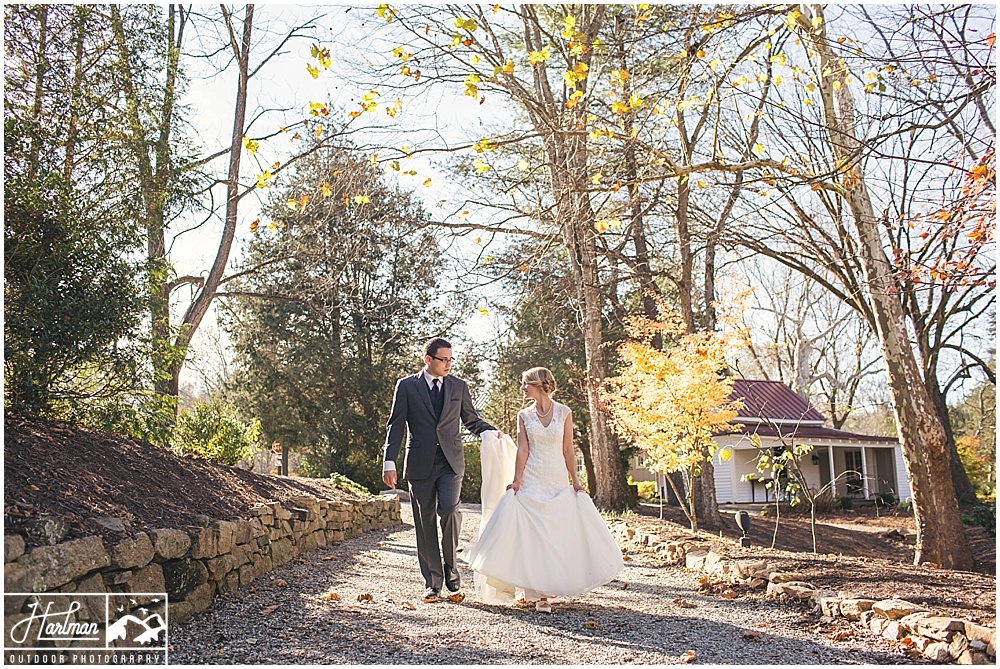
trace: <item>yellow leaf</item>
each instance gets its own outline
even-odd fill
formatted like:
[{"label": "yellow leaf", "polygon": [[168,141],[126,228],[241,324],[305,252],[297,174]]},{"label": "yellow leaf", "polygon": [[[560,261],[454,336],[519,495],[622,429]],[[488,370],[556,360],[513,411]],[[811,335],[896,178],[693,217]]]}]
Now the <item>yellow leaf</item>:
[{"label": "yellow leaf", "polygon": [[599,184],[604,175],[600,172],[599,172],[595,174],[590,178],[591,183],[596,185]]},{"label": "yellow leaf", "polygon": [[243,141],[243,145],[247,152],[250,156],[254,156],[256,154],[259,147],[259,142],[244,136]]},{"label": "yellow leaf", "polygon": [[460,213],[459,218],[459,220],[464,222],[469,214],[470,214],[470,210],[464,210]]},{"label": "yellow leaf", "polygon": [[314,133],[316,138],[318,138],[322,135],[323,131],[323,126],[321,125],[317,125],[317,127],[315,133]]},{"label": "yellow leaf", "polygon": [[484,316],[488,316],[489,314],[488,310],[482,307],[477,307],[477,311],[482,315]]},{"label": "yellow leaf", "polygon": [[834,80],[832,83],[832,89],[835,91],[839,90],[842,86],[841,82],[838,80]]},{"label": "yellow leaf", "polygon": [[455,27],[461,30],[467,30],[473,32],[478,29],[478,25],[475,19],[469,19],[457,18],[455,22]]},{"label": "yellow leaf", "polygon": [[274,177],[270,171],[265,170],[265,171],[257,175],[257,188],[266,188],[268,185],[267,181]]},{"label": "yellow leaf", "polygon": [[479,244],[481,244],[482,241],[481,237],[476,237],[474,241],[474,243]]},{"label": "yellow leaf", "polygon": [[513,61],[506,61],[502,69],[502,73],[507,75],[511,75],[514,73],[515,65]]},{"label": "yellow leaf", "polygon": [[546,62],[551,56],[551,48],[547,46],[539,51],[529,51],[529,63],[533,66],[539,63]]},{"label": "yellow leaf", "polygon": [[473,161],[473,165],[475,169],[475,174],[481,174],[490,170],[490,166],[485,163],[482,159],[477,158]]},{"label": "yellow leaf", "polygon": [[529,164],[527,160],[521,157],[517,165],[517,169],[520,171],[527,171],[529,167]]},{"label": "yellow leaf", "polygon": [[564,26],[562,32],[562,36],[567,39],[569,39],[573,37],[576,20],[573,15],[566,15],[564,22]]},{"label": "yellow leaf", "polygon": [[371,202],[369,195],[356,195],[352,198],[355,204],[367,204]]},{"label": "yellow leaf", "polygon": [[298,201],[294,199],[291,199],[287,200],[286,205],[290,210],[295,211],[296,211],[298,205]]},{"label": "yellow leaf", "polygon": [[313,77],[311,78],[317,79],[319,75],[319,69],[309,64],[306,65],[308,73]]},{"label": "yellow leaf", "polygon": [[724,448],[719,451],[720,458],[723,462],[727,462],[731,460],[733,456],[733,450],[730,448]]},{"label": "yellow leaf", "polygon": [[707,188],[707,184],[703,180],[699,180],[696,182],[699,189],[703,189]]},{"label": "yellow leaf", "polygon": [[762,155],[767,151],[763,144],[759,143],[756,143],[753,148],[753,151],[759,155]]},{"label": "yellow leaf", "polygon": [[633,94],[630,98],[628,103],[632,108],[636,108],[642,105],[643,101],[641,97],[637,94]]},{"label": "yellow leaf", "polygon": [[323,197],[329,197],[332,195],[332,191],[330,187],[328,182],[325,182],[321,188],[321,193]]},{"label": "yellow leaf", "polygon": [[482,60],[481,57],[473,53],[470,57],[470,63],[473,65],[477,65]]},{"label": "yellow leaf", "polygon": [[421,184],[426,187],[430,187],[432,184],[432,179],[430,178],[428,178]]}]

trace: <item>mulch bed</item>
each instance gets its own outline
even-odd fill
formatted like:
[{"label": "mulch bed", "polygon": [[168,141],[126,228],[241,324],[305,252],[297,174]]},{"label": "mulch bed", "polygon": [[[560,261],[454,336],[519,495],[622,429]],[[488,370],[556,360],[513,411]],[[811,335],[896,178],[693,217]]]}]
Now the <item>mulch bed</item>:
[{"label": "mulch bed", "polygon": [[354,499],[355,495],[338,488],[329,480],[261,475],[190,456],[180,456],[169,450],[126,437],[104,434],[81,428],[45,422],[9,414],[4,419],[4,513],[8,529],[28,519],[56,516],[70,521],[70,537],[102,534],[113,540],[115,533],[96,522],[95,518],[109,517],[125,521],[134,531],[196,524],[195,515],[206,515],[214,519],[245,517],[256,502],[279,501],[305,494],[340,500]]},{"label": "mulch bed", "polygon": [[[775,534],[775,516],[751,515],[750,549],[739,547],[740,530],[736,527],[731,514],[723,514],[724,521],[732,524],[711,533],[701,532],[702,538],[712,542],[714,549],[734,559],[760,559],[771,562],[777,570],[798,573],[816,587],[845,592],[858,597],[885,599],[896,597],[922,605],[945,614],[993,627],[996,620],[996,542],[979,527],[965,527],[976,562],[976,573],[913,566],[913,546],[897,537],[915,528],[912,514],[863,507],[852,510],[822,514],[817,523],[817,553],[813,554],[809,517],[798,514],[782,514]],[[664,520],[659,520],[659,508],[643,505],[629,523],[662,537],[690,535],[688,523],[678,507],[664,507]]]}]

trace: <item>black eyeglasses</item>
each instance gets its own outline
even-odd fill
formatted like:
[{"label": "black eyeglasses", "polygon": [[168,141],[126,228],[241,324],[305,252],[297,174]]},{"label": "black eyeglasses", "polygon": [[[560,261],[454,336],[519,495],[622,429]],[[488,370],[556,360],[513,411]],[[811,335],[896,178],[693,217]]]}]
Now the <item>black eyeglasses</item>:
[{"label": "black eyeglasses", "polygon": [[454,357],[446,358],[442,358],[432,355],[429,354],[429,358],[430,357],[436,360],[447,363],[452,363],[456,362]]}]

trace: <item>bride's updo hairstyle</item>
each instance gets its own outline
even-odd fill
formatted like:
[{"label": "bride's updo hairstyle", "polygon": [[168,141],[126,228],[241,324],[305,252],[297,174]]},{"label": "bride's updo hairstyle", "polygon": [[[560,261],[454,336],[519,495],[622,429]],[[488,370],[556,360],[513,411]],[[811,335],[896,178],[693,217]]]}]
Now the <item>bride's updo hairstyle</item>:
[{"label": "bride's updo hairstyle", "polygon": [[549,369],[542,367],[534,367],[522,373],[522,381],[530,385],[538,387],[549,396],[556,390],[557,385],[554,377]]}]

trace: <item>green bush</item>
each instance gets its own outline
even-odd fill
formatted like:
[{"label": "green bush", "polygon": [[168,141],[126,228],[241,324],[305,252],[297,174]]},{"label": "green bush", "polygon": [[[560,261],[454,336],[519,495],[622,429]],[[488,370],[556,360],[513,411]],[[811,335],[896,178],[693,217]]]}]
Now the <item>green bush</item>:
[{"label": "green bush", "polygon": [[252,455],[257,449],[261,431],[259,421],[253,418],[248,424],[241,420],[235,407],[230,404],[213,403],[196,405],[193,410],[182,411],[178,417],[171,445],[175,451],[182,454],[194,454],[222,464],[233,465]]},{"label": "green bush", "polygon": [[480,453],[480,441],[468,441],[463,444],[466,468],[462,483],[460,501],[466,503],[479,504],[481,501],[482,469]]},{"label": "green bush", "polygon": [[357,483],[346,476],[333,471],[328,478],[340,489],[351,492],[362,497],[372,497],[371,492],[363,486]]},{"label": "green bush", "polygon": [[894,493],[877,493],[874,498],[875,506],[886,507],[892,507],[896,505],[896,499]]},{"label": "green bush", "polygon": [[657,487],[655,482],[651,481],[642,481],[637,483],[638,493],[639,497],[643,499],[653,499],[657,498]]},{"label": "green bush", "polygon": [[854,501],[852,497],[843,497],[839,498],[838,503],[839,508],[845,510],[851,510],[854,506]]},{"label": "green bush", "polygon": [[983,504],[973,507],[970,513],[962,515],[962,519],[965,524],[983,527],[986,532],[989,536],[996,536],[996,505]]}]

